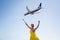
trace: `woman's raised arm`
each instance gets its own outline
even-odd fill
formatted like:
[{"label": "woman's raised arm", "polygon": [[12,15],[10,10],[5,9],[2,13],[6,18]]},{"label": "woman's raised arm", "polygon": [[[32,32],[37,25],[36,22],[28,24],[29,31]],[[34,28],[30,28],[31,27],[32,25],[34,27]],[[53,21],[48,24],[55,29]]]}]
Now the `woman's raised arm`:
[{"label": "woman's raised arm", "polygon": [[35,29],[35,30],[39,27],[40,21],[38,21],[38,24],[36,28]]},{"label": "woman's raised arm", "polygon": [[24,22],[29,29],[31,29],[31,28],[23,18],[23,20]]}]

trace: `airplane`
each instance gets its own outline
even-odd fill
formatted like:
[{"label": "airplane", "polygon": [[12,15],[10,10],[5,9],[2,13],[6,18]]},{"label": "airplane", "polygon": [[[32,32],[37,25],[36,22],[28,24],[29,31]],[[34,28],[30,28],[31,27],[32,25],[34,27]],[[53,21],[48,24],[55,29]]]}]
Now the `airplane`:
[{"label": "airplane", "polygon": [[26,9],[29,11],[25,14],[23,15],[25,16],[29,14],[33,15],[33,14],[43,8],[41,7],[42,3],[40,3],[37,9],[36,9],[32,11],[29,10],[27,6],[26,5]]}]

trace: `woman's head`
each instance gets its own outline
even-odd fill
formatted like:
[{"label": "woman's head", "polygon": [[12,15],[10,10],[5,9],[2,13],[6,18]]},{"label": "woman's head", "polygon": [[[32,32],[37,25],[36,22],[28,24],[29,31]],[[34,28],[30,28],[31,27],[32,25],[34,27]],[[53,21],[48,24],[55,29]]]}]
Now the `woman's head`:
[{"label": "woman's head", "polygon": [[34,24],[31,24],[32,29],[34,26]]}]

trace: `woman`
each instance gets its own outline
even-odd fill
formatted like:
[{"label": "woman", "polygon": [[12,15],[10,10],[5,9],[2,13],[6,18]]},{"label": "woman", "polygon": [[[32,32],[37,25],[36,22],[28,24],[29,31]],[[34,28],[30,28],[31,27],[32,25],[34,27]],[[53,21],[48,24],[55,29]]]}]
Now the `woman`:
[{"label": "woman", "polygon": [[34,24],[31,24],[31,27],[26,23],[24,19],[23,20],[26,25],[30,30],[30,40],[40,40],[39,37],[38,38],[35,32],[38,27],[39,27],[40,21],[38,21],[38,24],[36,28],[34,28]]}]

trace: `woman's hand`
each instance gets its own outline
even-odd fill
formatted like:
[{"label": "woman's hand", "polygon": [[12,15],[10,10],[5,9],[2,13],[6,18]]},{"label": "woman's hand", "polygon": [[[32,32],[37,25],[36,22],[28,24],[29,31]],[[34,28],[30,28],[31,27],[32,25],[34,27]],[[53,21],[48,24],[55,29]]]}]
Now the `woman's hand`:
[{"label": "woman's hand", "polygon": [[38,23],[40,23],[40,20],[38,20]]},{"label": "woman's hand", "polygon": [[24,19],[22,19],[25,23],[26,23]]},{"label": "woman's hand", "polygon": [[25,20],[23,19],[22,19],[23,21]]}]

